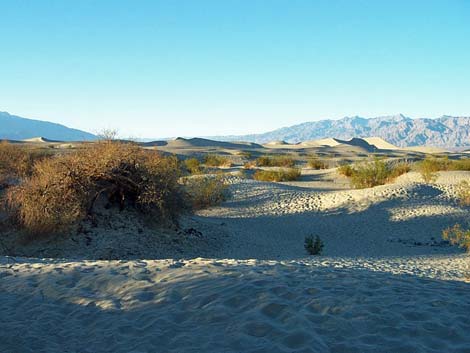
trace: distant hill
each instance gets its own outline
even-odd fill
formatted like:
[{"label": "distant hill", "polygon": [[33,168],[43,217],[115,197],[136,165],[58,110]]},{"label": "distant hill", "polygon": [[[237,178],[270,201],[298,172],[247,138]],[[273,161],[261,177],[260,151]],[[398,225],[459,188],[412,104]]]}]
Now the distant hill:
[{"label": "distant hill", "polygon": [[54,123],[43,121],[24,118],[12,115],[6,112],[0,112],[0,140],[4,139],[13,140],[22,140],[35,138],[41,135],[46,140],[73,141],[82,141],[93,140],[97,138],[96,136],[90,133],[83,131],[66,127],[66,126]]},{"label": "distant hill", "polygon": [[416,146],[457,147],[470,146],[470,117],[460,117],[444,116],[434,119],[412,119],[401,115],[387,116],[368,119],[360,117],[348,117],[338,120],[320,120],[282,128],[269,132],[258,134],[236,136],[214,137],[216,139],[227,141],[247,141],[259,143],[266,143],[272,141],[285,141],[291,143],[295,143],[334,137],[339,139],[346,140],[356,137],[361,138],[375,137],[380,138],[393,145],[401,147]]}]

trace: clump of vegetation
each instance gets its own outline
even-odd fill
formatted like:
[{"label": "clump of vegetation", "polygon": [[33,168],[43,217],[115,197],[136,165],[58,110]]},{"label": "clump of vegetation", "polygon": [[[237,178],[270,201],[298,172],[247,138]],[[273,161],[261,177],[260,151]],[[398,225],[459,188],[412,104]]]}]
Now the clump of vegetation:
[{"label": "clump of vegetation", "polygon": [[246,161],[248,162],[244,163],[243,168],[246,169],[252,169],[256,168],[257,164],[256,165],[256,161]]},{"label": "clump of vegetation", "polygon": [[307,237],[305,237],[304,243],[304,247],[309,254],[312,255],[320,255],[324,247],[324,245],[322,241],[318,235],[314,237],[315,236],[311,235]]},{"label": "clump of vegetation", "polygon": [[452,160],[447,157],[427,157],[418,164],[418,170],[421,174],[424,181],[428,183],[436,180],[438,171],[470,171],[470,158],[466,158],[454,160]]},{"label": "clump of vegetation", "polygon": [[328,167],[328,163],[318,158],[312,158],[308,160],[308,165],[310,168],[318,170],[323,169],[327,169]]},{"label": "clump of vegetation", "polygon": [[339,174],[344,176],[346,177],[350,177],[353,175],[354,171],[354,170],[351,165],[347,164],[342,164],[344,165],[340,165],[337,170]]},{"label": "clump of vegetation", "polygon": [[209,167],[231,167],[232,163],[229,158],[223,156],[212,154],[208,154],[204,159],[204,164]]},{"label": "clump of vegetation", "polygon": [[460,183],[458,190],[458,197],[460,200],[461,204],[465,206],[469,206],[470,204],[470,184],[468,181],[464,181]]},{"label": "clump of vegetation", "polygon": [[51,155],[52,152],[38,149],[29,149],[25,147],[9,143],[5,140],[0,143],[0,186],[6,187],[10,179],[21,179],[30,176],[33,171],[33,166],[36,161]]},{"label": "clump of vegetation", "polygon": [[447,163],[434,158],[426,158],[418,164],[418,169],[423,179],[426,183],[430,183],[434,182],[437,178],[437,173],[438,171],[447,169]]},{"label": "clump of vegetation", "polygon": [[449,241],[450,244],[459,246],[459,247],[463,248],[468,252],[470,252],[470,230],[466,229],[463,229],[461,225],[457,224],[453,226],[444,230],[442,234],[442,239]]},{"label": "clump of vegetation", "polygon": [[184,183],[193,209],[200,209],[217,205],[226,200],[228,196],[228,187],[224,182],[221,176],[203,176],[197,177],[187,178]]},{"label": "clump of vegetation", "polygon": [[353,187],[358,189],[363,188],[368,188],[392,182],[397,177],[410,171],[412,167],[407,163],[399,163],[395,165],[388,164],[384,161],[376,158],[374,160],[360,163],[353,166],[349,165],[343,165],[338,168],[339,173],[350,178],[351,184]]},{"label": "clump of vegetation", "polygon": [[107,141],[89,145],[82,149],[69,153],[37,161],[31,176],[27,178],[19,185],[9,188],[7,194],[7,208],[21,226],[34,235],[53,233],[67,230],[73,225],[89,216],[93,217],[95,205],[99,199],[110,205],[115,205],[122,209],[130,207],[138,210],[142,213],[150,215],[155,219],[174,221],[183,208],[184,203],[182,190],[178,182],[179,178],[178,160],[174,157],[164,157],[154,151],[147,151],[133,144]]},{"label": "clump of vegetation", "polygon": [[280,167],[291,168],[295,166],[295,162],[294,159],[288,156],[262,156],[258,158],[257,157],[256,163],[258,166],[265,167]]},{"label": "clump of vegetation", "polygon": [[202,173],[202,169],[200,161],[196,158],[189,158],[183,161],[184,165],[184,166],[187,171],[191,174],[200,174]]},{"label": "clump of vegetation", "polygon": [[300,169],[296,168],[286,168],[288,169],[272,170],[258,170],[253,176],[254,179],[260,181],[281,182],[298,180],[301,174]]}]

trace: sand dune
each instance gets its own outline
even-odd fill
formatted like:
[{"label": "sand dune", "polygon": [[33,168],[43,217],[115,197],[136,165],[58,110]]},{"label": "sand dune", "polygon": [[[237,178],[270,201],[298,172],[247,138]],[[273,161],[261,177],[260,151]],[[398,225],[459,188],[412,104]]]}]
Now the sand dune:
[{"label": "sand dune", "polygon": [[[283,352],[466,352],[470,344],[470,326],[468,294],[470,289],[470,257],[439,239],[442,228],[468,219],[468,210],[455,200],[457,185],[470,177],[470,172],[441,172],[435,184],[422,184],[418,173],[409,173],[398,178],[396,183],[363,190],[321,190],[228,177],[232,198],[218,207],[201,211],[185,220],[203,231],[193,239],[186,233],[176,242],[156,243],[156,234],[127,228],[123,219],[107,237],[100,224],[87,234],[90,251],[122,249],[117,261],[84,260],[85,239],[76,239],[78,246],[68,242],[62,254],[67,259],[0,257],[0,351],[15,352]],[[325,244],[324,256],[308,256],[303,247],[304,236],[320,235]],[[135,237],[142,252],[135,260],[125,259],[129,239]],[[147,248],[161,252],[158,259],[142,259]],[[96,257],[104,256],[105,252],[95,252]],[[0,246],[8,245],[3,237]]]},{"label": "sand dune", "polygon": [[379,137],[368,137],[362,139],[369,144],[374,146],[379,149],[386,150],[396,150],[400,149],[396,146],[390,143]]},{"label": "sand dune", "polygon": [[35,138],[31,138],[23,140],[25,142],[42,143],[53,143],[57,142],[57,143],[62,142],[64,141],[52,140],[42,137],[33,137]]},{"label": "sand dune", "polygon": [[168,147],[177,148],[183,148],[204,147],[204,148],[211,147],[217,147],[234,149],[245,148],[262,148],[262,146],[255,143],[247,142],[225,142],[212,140],[201,138],[193,138],[187,139],[178,137],[174,140],[168,141]]}]

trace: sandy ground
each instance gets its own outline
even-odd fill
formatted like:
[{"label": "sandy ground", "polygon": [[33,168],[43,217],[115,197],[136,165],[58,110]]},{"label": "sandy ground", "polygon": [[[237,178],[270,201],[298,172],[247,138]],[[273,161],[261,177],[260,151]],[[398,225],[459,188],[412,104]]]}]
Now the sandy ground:
[{"label": "sandy ground", "polygon": [[[331,177],[331,170],[313,179],[307,187],[291,184],[273,184],[231,178],[232,198],[221,206],[200,212],[184,221],[203,230],[201,235],[187,235],[188,241],[178,245],[180,252],[166,258],[163,249],[154,260],[120,260],[114,261],[80,260],[75,246],[62,251],[68,259],[34,259],[22,257],[0,257],[0,352],[470,352],[470,256],[440,241],[441,229],[456,223],[468,221],[468,210],[455,201],[456,184],[470,177],[469,172],[444,172],[433,185],[421,184],[418,174],[410,173],[399,178],[395,184],[362,190],[324,187]],[[311,234],[319,235],[325,243],[324,256],[308,256],[303,248],[304,237]],[[190,252],[191,236],[202,239],[205,253],[198,258],[198,247]],[[100,235],[90,243],[99,243]]]}]

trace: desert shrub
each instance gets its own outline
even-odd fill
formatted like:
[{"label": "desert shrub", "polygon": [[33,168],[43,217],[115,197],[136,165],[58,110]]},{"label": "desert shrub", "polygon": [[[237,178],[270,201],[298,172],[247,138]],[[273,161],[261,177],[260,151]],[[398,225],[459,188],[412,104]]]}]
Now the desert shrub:
[{"label": "desert shrub", "polygon": [[322,241],[319,236],[312,237],[314,236],[313,235],[307,236],[304,241],[304,247],[309,254],[312,255],[320,255],[324,247],[324,245]]},{"label": "desert shrub", "polygon": [[384,161],[376,158],[372,161],[368,161],[357,164],[353,166],[348,165],[339,167],[338,169],[339,173],[350,178],[351,184],[354,188],[360,189],[361,188],[367,188],[385,184],[392,181],[399,176],[408,172],[411,170],[411,166],[407,163],[399,163],[394,165],[388,164]]},{"label": "desert shrub", "polygon": [[55,233],[66,230],[84,218],[93,215],[95,205],[98,200],[105,200],[109,205],[118,204],[120,208],[131,207],[160,220],[175,220],[181,210],[183,203],[181,188],[178,183],[179,175],[178,160],[174,157],[164,157],[154,151],[146,151],[133,144],[126,144],[108,141],[89,145],[77,151],[36,162],[32,175],[21,184],[9,189],[7,195],[7,206],[10,213],[26,230],[33,234]]},{"label": "desert shrub", "polygon": [[204,159],[204,164],[209,167],[229,167],[233,164],[232,163],[229,158],[223,156],[212,154],[208,154]]},{"label": "desert shrub", "polygon": [[320,169],[327,169],[328,167],[328,163],[318,158],[312,158],[308,160],[308,166],[313,169],[319,170]]},{"label": "desert shrub", "polygon": [[392,166],[390,171],[390,175],[388,178],[390,181],[398,177],[411,171],[411,164],[407,162],[401,162]]},{"label": "desert shrub", "polygon": [[202,168],[200,162],[197,158],[191,158],[184,160],[184,166],[187,171],[191,174],[198,174],[202,173]]},{"label": "desert shrub", "polygon": [[301,173],[300,169],[296,168],[287,168],[289,169],[273,170],[258,170],[253,176],[254,179],[260,181],[282,182],[287,181],[295,181],[300,177]]},{"label": "desert shrub", "polygon": [[295,166],[295,162],[294,159],[288,156],[272,156],[274,157],[266,156],[262,156],[258,158],[257,157],[256,163],[258,166],[265,167],[280,167],[291,168]]},{"label": "desert shrub", "polygon": [[11,144],[6,141],[2,141],[0,144],[0,186],[2,185],[6,186],[8,179],[21,179],[31,175],[35,161],[45,158],[51,155],[51,152],[38,149],[33,149],[18,145]]},{"label": "desert shrub", "polygon": [[338,172],[339,174],[347,177],[351,177],[352,176],[354,171],[351,165],[345,164],[338,166]]},{"label": "desert shrub", "polygon": [[240,151],[240,152],[236,154],[242,157],[242,158],[249,159],[252,157],[252,153],[248,151]]},{"label": "desert shrub", "polygon": [[442,234],[442,238],[450,242],[450,244],[459,246],[459,247],[463,248],[468,252],[470,252],[470,230],[464,229],[458,224],[444,230]]},{"label": "desert shrub", "polygon": [[460,201],[461,204],[465,206],[469,206],[470,204],[470,182],[466,181],[462,181],[458,186],[457,193],[457,197]]},{"label": "desert shrub", "polygon": [[470,171],[470,158],[463,158],[465,159],[454,160],[452,161],[451,166],[452,170],[465,171]]},{"label": "desert shrub", "polygon": [[243,168],[246,169],[252,169],[256,168],[257,164],[256,165],[256,161],[246,161],[248,162],[244,163]]},{"label": "desert shrub", "polygon": [[421,176],[426,183],[434,182],[437,178],[437,172],[441,170],[445,170],[447,167],[447,163],[442,163],[444,162],[434,158],[429,158],[429,157],[418,163],[418,171],[420,172]]},{"label": "desert shrub", "polygon": [[228,187],[224,182],[222,176],[203,176],[199,177],[186,178],[184,183],[191,205],[192,209],[200,209],[217,205],[224,201],[228,196]]}]

